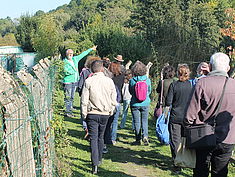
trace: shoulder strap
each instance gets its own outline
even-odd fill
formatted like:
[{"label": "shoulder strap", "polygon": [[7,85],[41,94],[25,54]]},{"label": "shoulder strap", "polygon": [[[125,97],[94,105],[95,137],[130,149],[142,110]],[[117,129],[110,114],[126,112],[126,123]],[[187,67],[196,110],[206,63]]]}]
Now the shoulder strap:
[{"label": "shoulder strap", "polygon": [[217,108],[215,112],[215,114],[214,118],[215,116],[214,121],[214,128],[216,125],[216,118],[218,114],[221,107],[222,99],[223,101],[224,94],[228,79],[228,77],[226,77],[222,92],[219,102]]},{"label": "shoulder strap", "polygon": [[164,80],[162,80],[161,83],[161,89],[160,102],[160,107],[163,103],[163,88]]},{"label": "shoulder strap", "polygon": [[136,83],[140,81],[146,81],[146,79],[144,80],[139,80],[139,81],[133,78],[133,79]]}]

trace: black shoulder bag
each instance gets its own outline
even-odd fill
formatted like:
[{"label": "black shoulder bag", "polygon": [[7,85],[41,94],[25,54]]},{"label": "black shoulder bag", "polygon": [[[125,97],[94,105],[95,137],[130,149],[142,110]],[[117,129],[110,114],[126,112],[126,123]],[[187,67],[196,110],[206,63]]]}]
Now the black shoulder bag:
[{"label": "black shoulder bag", "polygon": [[224,84],[222,92],[221,97],[218,104],[214,118],[213,125],[211,125],[207,123],[198,125],[194,125],[186,126],[185,128],[186,142],[186,146],[187,148],[196,149],[207,149],[212,148],[216,146],[216,137],[215,132],[216,122],[216,118],[220,109],[224,94],[226,85],[227,83],[228,77],[226,77],[225,84]]}]

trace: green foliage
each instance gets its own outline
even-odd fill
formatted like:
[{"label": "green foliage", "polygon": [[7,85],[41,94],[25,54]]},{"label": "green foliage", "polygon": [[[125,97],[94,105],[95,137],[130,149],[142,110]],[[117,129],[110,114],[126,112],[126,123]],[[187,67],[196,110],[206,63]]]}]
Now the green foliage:
[{"label": "green foliage", "polygon": [[32,41],[34,49],[36,50],[39,58],[43,58],[49,56],[53,56],[58,53],[58,49],[62,39],[60,32],[57,26],[53,17],[54,16],[48,15],[41,17],[40,19],[39,17],[38,23],[38,27],[34,32],[32,35]]},{"label": "green foliage", "polygon": [[188,63],[192,65],[201,61],[207,61],[210,55],[220,48],[219,47],[221,36],[219,30],[219,19],[224,18],[224,13],[220,14],[220,17],[216,16],[216,7],[219,7],[218,3],[214,6],[210,3],[191,0],[186,1],[164,0],[146,0],[139,3],[132,18],[133,22],[132,23],[138,31],[141,31],[145,36],[147,40],[151,42],[156,53],[157,61],[161,65],[167,62],[176,65],[177,63],[184,62]]},{"label": "green foliage", "polygon": [[[79,53],[85,50],[94,44],[98,45],[98,54],[101,56],[113,56],[117,54],[121,54],[126,58],[133,60],[142,60],[147,61],[151,60],[158,68],[153,68],[157,70],[166,62],[173,64],[181,62],[186,62],[192,64],[207,60],[210,55],[215,51],[220,50],[222,38],[219,31],[224,25],[225,18],[224,11],[227,8],[232,6],[233,0],[147,0],[143,1],[135,0],[92,0],[71,0],[69,4],[61,6],[47,13],[38,10],[32,18],[28,15],[23,16],[19,19],[19,23],[16,28],[16,39],[25,51],[35,51],[39,52],[39,57],[43,57],[56,54],[58,50],[63,57],[66,49],[70,48]],[[8,18],[0,22],[1,26],[0,30],[7,31],[13,22]],[[224,37],[223,43],[227,43]]]},{"label": "green foliage", "polygon": [[0,32],[1,36],[4,36],[9,33],[14,33],[16,29],[15,30],[15,26],[13,22],[10,17],[8,17],[4,19],[0,19]]},{"label": "green foliage", "polygon": [[20,25],[16,26],[16,33],[15,35],[18,43],[20,44],[24,51],[30,52],[34,52],[35,51],[33,47],[32,40],[32,34],[37,28],[37,22],[35,17],[31,17],[28,15],[23,15],[25,16],[21,16],[19,20],[19,24]]},{"label": "green foliage", "polygon": [[53,120],[51,120],[51,125],[54,131],[55,141],[55,148],[57,156],[55,160],[55,164],[57,173],[61,176],[69,176],[71,175],[71,171],[68,163],[65,163],[63,159],[64,155],[60,153],[63,148],[71,144],[67,137],[69,135],[67,134],[68,130],[65,124],[64,119],[64,113],[63,115],[64,109],[64,102],[63,85],[62,80],[64,76],[63,75],[63,61],[59,59],[54,59],[56,60],[52,60],[52,65],[56,68],[55,79],[55,85],[53,95]]},{"label": "green foliage", "polygon": [[45,12],[41,10],[38,10],[35,14],[34,16],[41,16],[45,14]]},{"label": "green foliage", "polygon": [[[127,128],[118,130],[118,140],[116,146],[108,145],[108,153],[103,155],[102,163],[99,167],[99,171],[98,175],[104,177],[125,177],[138,176],[161,177],[187,177],[192,176],[192,170],[184,167],[181,173],[175,173],[173,170],[172,157],[171,159],[170,147],[161,145],[157,139],[155,132],[155,120],[151,117],[155,105],[152,103],[149,118],[149,133],[150,145],[148,146],[140,145],[142,146],[132,146],[129,144],[135,140],[135,136],[131,128],[131,112],[128,113],[126,127]],[[78,177],[82,176],[86,177],[95,176],[91,174],[91,163],[89,142],[83,139],[84,135],[84,131],[82,127],[79,123],[79,112],[77,109],[74,113],[78,116],[74,118],[65,118],[64,123],[68,130],[68,137],[70,144],[58,150],[57,148],[57,154],[59,157],[59,176],[64,177]],[[229,172],[228,177],[234,176],[235,172],[235,167],[229,165]],[[75,105],[79,106],[79,97],[75,97]]]}]

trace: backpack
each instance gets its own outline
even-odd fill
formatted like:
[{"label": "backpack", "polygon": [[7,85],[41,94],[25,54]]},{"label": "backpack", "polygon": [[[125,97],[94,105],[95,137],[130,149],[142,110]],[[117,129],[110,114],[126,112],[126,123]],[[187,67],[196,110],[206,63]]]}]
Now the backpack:
[{"label": "backpack", "polygon": [[164,110],[164,112],[157,118],[156,123],[156,135],[161,144],[168,145],[170,142],[170,138],[169,131],[168,127],[170,114],[170,109],[168,112],[167,116],[165,116],[165,112],[167,110]]},{"label": "backpack", "polygon": [[135,94],[138,101],[141,102],[145,100],[147,96],[148,86],[146,82],[146,80],[138,81],[137,81],[134,79],[136,81],[135,88]]},{"label": "backpack", "polygon": [[83,68],[80,74],[80,78],[78,82],[78,86],[77,89],[80,97],[82,94],[82,92],[85,81],[87,78],[92,76],[93,74],[90,69],[86,68]]}]

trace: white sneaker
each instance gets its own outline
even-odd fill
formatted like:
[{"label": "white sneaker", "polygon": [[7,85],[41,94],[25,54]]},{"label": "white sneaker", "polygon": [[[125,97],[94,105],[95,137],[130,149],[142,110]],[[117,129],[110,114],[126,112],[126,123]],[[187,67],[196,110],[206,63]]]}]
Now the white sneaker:
[{"label": "white sneaker", "polygon": [[143,140],[144,145],[147,146],[149,145],[149,141],[147,137],[144,137]]}]

